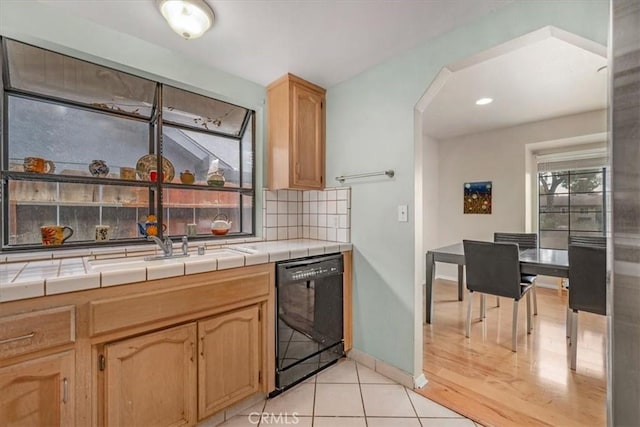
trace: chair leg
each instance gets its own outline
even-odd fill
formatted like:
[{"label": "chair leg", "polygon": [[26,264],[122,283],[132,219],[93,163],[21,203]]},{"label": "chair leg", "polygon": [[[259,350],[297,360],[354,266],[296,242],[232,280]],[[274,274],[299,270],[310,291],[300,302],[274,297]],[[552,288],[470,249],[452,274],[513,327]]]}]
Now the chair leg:
[{"label": "chair leg", "polygon": [[500,297],[496,297],[496,307],[500,307]]},{"label": "chair leg", "polygon": [[473,292],[471,291],[469,293],[468,302],[467,313],[465,337],[470,338],[471,320],[472,304],[473,296]]},{"label": "chair leg", "polygon": [[570,339],[571,345],[571,357],[570,366],[571,370],[576,370],[577,355],[578,333],[578,310],[573,310],[571,317],[572,317],[571,324],[571,335]]},{"label": "chair leg", "polygon": [[537,295],[537,287],[535,281],[535,279],[531,290],[531,291],[533,294],[533,309],[534,307],[533,313],[534,315],[538,315]]},{"label": "chair leg", "polygon": [[533,328],[532,321],[532,309],[531,294],[530,292],[526,294],[527,312],[527,334],[531,334],[531,332]]},{"label": "chair leg", "polygon": [[486,296],[483,294],[481,294],[480,307],[480,319],[481,321],[486,318]]},{"label": "chair leg", "polygon": [[517,328],[518,312],[518,305],[519,301],[515,300],[514,299],[513,310],[512,331],[512,351],[515,352],[517,351],[517,332],[518,326]]}]

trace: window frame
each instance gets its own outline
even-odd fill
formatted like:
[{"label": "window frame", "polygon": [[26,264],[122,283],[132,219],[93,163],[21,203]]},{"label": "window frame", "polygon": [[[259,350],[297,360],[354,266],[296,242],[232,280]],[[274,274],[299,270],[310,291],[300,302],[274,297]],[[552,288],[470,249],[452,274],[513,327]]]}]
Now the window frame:
[{"label": "window frame", "polygon": [[[566,232],[567,238],[564,245],[568,248],[568,237],[572,235],[572,231],[575,233],[588,233],[592,235],[605,236],[607,231],[606,217],[607,205],[607,166],[594,167],[567,169],[556,171],[538,171],[536,177],[538,210],[537,208],[538,230],[538,239],[540,248],[548,248],[542,245],[542,233],[547,232]],[[572,195],[584,195],[586,194],[600,194],[602,201],[600,214],[602,215],[602,230],[572,230],[572,216],[583,214],[582,209],[579,211],[572,211],[571,206],[571,199]],[[542,194],[540,190],[541,186],[540,181],[542,174],[561,172],[567,175],[568,184],[566,192],[560,193],[550,193],[554,196],[559,194],[566,195],[567,201],[567,206],[558,207],[556,212],[543,211],[542,198],[550,194]],[[572,191],[570,182],[572,176],[584,174],[595,174],[600,174],[602,182],[602,189],[597,191]],[[567,226],[566,230],[542,228],[542,219],[543,215],[548,213],[560,213],[567,216]]]},{"label": "window frame", "polygon": [[[194,240],[226,239],[236,237],[256,236],[256,114],[254,110],[182,88],[173,83],[167,84],[157,77],[153,79],[115,68],[103,65],[5,37],[0,37],[0,195],[2,226],[0,230],[0,252],[27,250],[42,250],[129,245],[139,243],[146,243],[146,239],[139,237],[117,239],[102,243],[86,240],[70,242],[60,246],[47,246],[29,243],[10,244],[10,198],[9,181],[31,181],[55,183],[67,183],[121,187],[149,188],[148,213],[156,215],[158,223],[163,223],[164,210],[171,209],[170,204],[164,205],[165,190],[176,189],[191,191],[229,192],[237,194],[239,226],[238,231],[222,236],[214,236],[210,234],[202,234],[188,237]],[[112,116],[119,119],[140,121],[148,124],[148,147],[147,154],[157,154],[158,170],[162,170],[161,165],[164,145],[163,140],[162,94],[165,85],[174,89],[247,110],[245,116],[237,136],[212,129],[202,129],[168,121],[166,126],[238,141],[238,187],[212,187],[200,184],[167,183],[160,179],[155,182],[138,180],[130,181],[120,179],[52,174],[33,174],[10,170],[9,147],[9,98],[18,97],[31,101],[47,103]],[[155,86],[153,103],[150,117],[146,117],[124,111],[116,111],[76,101],[34,92],[10,86],[8,55],[5,40],[9,40],[107,69],[127,74],[153,82]],[[251,131],[250,135],[251,159],[251,182],[245,179],[244,151],[243,147],[247,146],[245,133],[250,126]],[[163,235],[162,227],[159,227],[159,238],[184,235],[183,234]],[[248,206],[246,196],[250,197],[250,215],[245,214]],[[251,224],[251,231],[243,231],[248,220]],[[188,209],[199,209],[203,206],[194,205]],[[61,205],[54,204],[59,211]],[[107,203],[101,200],[100,206]]]}]

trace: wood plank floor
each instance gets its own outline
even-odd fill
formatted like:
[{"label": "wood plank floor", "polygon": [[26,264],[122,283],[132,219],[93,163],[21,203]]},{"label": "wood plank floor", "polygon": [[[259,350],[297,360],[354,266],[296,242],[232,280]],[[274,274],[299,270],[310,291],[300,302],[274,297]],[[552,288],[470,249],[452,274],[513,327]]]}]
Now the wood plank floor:
[{"label": "wood plank floor", "polygon": [[487,312],[485,321],[479,322],[479,296],[475,295],[472,319],[471,339],[464,338],[464,326],[468,293],[464,302],[457,301],[457,288],[454,282],[437,280],[434,289],[434,324],[424,325],[424,370],[429,383],[419,393],[486,426],[604,426],[606,422],[606,375],[605,358],[606,336],[606,317],[580,312],[577,367],[575,372],[570,370],[565,328],[567,294],[559,296],[557,290],[538,288],[538,316],[534,316],[534,329],[531,335],[526,335],[526,304],[521,304],[519,315],[518,352],[511,352],[511,337],[512,301],[502,298],[500,308],[495,306],[496,298],[487,296]]}]

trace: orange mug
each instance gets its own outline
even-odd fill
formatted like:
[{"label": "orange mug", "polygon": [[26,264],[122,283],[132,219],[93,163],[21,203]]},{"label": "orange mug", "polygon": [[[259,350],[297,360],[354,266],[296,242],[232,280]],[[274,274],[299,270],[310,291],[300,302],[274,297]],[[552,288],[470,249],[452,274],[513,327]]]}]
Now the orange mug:
[{"label": "orange mug", "polygon": [[[141,235],[146,237],[151,236],[158,236],[159,232],[158,227],[158,223],[155,221],[147,221],[143,223],[137,223],[138,229]],[[162,224],[162,230],[164,233],[167,229],[166,224]]]},{"label": "orange mug", "polygon": [[24,171],[32,173],[53,173],[55,170],[55,165],[53,161],[38,157],[24,157]]},{"label": "orange mug", "polygon": [[[40,227],[41,231],[42,240],[42,244],[46,246],[52,246],[61,245],[68,239],[72,236],[74,232],[72,228],[67,226],[62,226],[50,225]],[[69,233],[65,236],[65,230]]]}]

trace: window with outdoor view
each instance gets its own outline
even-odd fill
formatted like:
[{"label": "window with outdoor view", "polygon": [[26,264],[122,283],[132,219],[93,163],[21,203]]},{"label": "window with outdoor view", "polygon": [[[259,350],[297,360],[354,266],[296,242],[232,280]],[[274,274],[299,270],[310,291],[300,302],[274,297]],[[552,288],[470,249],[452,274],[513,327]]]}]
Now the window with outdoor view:
[{"label": "window with outdoor view", "polygon": [[[148,223],[156,223],[157,237],[189,235],[194,238],[212,237],[211,222],[221,218],[232,224],[224,236],[254,235],[254,112],[245,108],[158,82],[8,39],[2,39],[2,125],[1,156],[2,249],[35,248],[53,245],[75,246],[134,242],[146,237]],[[57,240],[47,241],[44,231],[62,236]]]},{"label": "window with outdoor view", "polygon": [[569,235],[592,236],[605,236],[605,172],[604,168],[592,169],[543,172],[538,173],[539,191],[539,244],[541,248],[567,249]]}]

